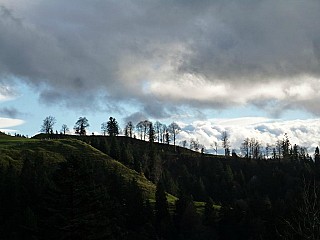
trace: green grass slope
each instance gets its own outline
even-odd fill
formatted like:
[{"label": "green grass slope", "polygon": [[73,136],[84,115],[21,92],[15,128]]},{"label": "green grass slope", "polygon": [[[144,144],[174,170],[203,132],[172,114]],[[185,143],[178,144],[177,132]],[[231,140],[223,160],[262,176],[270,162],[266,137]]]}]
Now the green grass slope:
[{"label": "green grass slope", "polygon": [[108,171],[122,176],[125,180],[130,181],[134,179],[145,194],[147,198],[154,200],[156,186],[149,181],[142,175],[139,174],[135,171],[128,168],[119,162],[87,144],[81,141],[74,139],[41,140],[33,139],[29,139],[13,137],[2,134],[0,136],[0,165],[9,166],[9,162],[15,166],[20,171],[25,158],[36,158],[40,156],[43,158],[47,165],[51,165],[53,169],[58,163],[62,162],[71,157],[78,159],[80,161],[88,161],[105,167]]}]

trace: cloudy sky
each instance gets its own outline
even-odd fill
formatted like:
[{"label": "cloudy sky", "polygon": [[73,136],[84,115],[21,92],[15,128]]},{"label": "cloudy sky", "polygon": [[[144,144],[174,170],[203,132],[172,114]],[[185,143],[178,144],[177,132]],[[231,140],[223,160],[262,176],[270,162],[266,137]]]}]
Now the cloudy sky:
[{"label": "cloudy sky", "polygon": [[[317,144],[320,110],[320,2],[313,0],[171,0],[89,0],[0,0],[0,130],[13,131],[31,136],[38,132],[44,118],[49,115],[55,116],[57,120],[57,131],[65,122],[71,129],[79,116],[87,116],[91,125],[89,132],[100,132],[100,124],[110,116],[115,116],[123,127],[125,120],[137,121],[143,119],[157,120],[167,123],[176,121],[186,128],[183,134],[190,138],[191,128],[198,134],[204,129],[198,125],[205,124],[210,141],[219,138],[217,132],[227,129],[239,138],[250,134],[256,137],[266,136],[266,131],[272,129],[271,125],[279,130],[267,134],[276,138],[293,129],[290,137],[299,143]],[[297,135],[297,131],[302,131],[306,135]],[[268,127],[259,128],[263,124]],[[240,142],[235,138],[234,143]]]}]

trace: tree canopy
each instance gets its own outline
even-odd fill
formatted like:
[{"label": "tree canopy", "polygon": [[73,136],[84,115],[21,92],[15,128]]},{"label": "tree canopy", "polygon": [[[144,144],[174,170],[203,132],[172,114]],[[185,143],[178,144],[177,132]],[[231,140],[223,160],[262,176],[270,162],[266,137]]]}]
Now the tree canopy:
[{"label": "tree canopy", "polygon": [[74,129],[76,134],[82,135],[86,135],[86,128],[90,126],[86,117],[79,117],[78,121],[75,124]]},{"label": "tree canopy", "polygon": [[43,132],[47,134],[52,133],[53,131],[53,127],[56,122],[56,121],[55,117],[51,116],[46,117],[43,121],[43,123],[41,127],[41,132]]},{"label": "tree canopy", "polygon": [[111,117],[110,117],[106,127],[107,127],[107,131],[109,135],[110,136],[117,136],[119,133],[119,126],[115,118]]}]

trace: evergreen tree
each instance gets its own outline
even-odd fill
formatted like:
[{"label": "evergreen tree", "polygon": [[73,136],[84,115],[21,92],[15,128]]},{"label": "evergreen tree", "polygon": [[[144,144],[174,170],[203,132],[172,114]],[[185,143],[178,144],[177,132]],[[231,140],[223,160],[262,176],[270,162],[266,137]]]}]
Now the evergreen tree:
[{"label": "evergreen tree", "polygon": [[107,123],[107,131],[110,137],[111,136],[117,136],[119,133],[119,126],[115,118],[111,117],[110,117],[108,122]]},{"label": "evergreen tree", "polygon": [[167,198],[163,186],[161,182],[158,182],[155,195],[156,200],[155,205],[155,212],[156,228],[159,235],[163,237],[167,237],[170,235],[171,225],[171,218],[169,212]]},{"label": "evergreen tree", "polygon": [[120,159],[120,149],[117,139],[115,137],[111,137],[110,153],[110,156],[115,159],[118,160]]}]

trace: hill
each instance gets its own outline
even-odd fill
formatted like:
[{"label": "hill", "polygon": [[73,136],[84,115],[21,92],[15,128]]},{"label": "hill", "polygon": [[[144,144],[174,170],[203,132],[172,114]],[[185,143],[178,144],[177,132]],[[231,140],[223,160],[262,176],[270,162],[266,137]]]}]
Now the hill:
[{"label": "hill", "polygon": [[[0,231],[1,239],[21,239],[25,235],[35,238],[44,239],[61,239],[61,236],[69,236],[66,238],[89,239],[85,236],[92,234],[92,238],[102,235],[107,238],[118,234],[121,229],[121,235],[142,231],[143,225],[147,220],[134,210],[147,211],[150,206],[145,205],[148,199],[155,201],[156,186],[140,174],[132,170],[105,154],[82,141],[75,139],[43,140],[13,137],[1,134],[0,139]],[[137,229],[131,229],[135,224],[133,219],[142,225]],[[114,218],[120,220],[108,227],[108,223]],[[120,221],[122,217],[130,218],[130,213],[133,218]],[[81,232],[86,234],[81,237]],[[104,230],[98,229],[104,226]]]},{"label": "hill", "polygon": [[[319,195],[320,165],[303,152],[290,151],[271,159],[253,158],[242,158],[235,156],[213,156],[166,144],[148,142],[132,138],[100,136],[38,135],[31,139],[9,137],[2,134],[0,140],[0,239],[20,239],[24,236],[35,239],[198,239],[315,239],[320,233],[320,227],[313,216],[319,217]],[[292,231],[294,226],[300,232]]]}]

